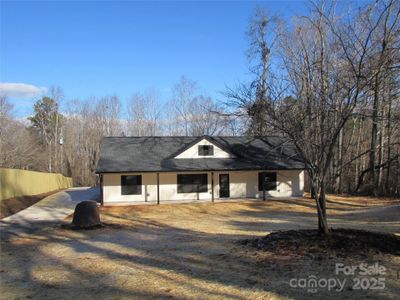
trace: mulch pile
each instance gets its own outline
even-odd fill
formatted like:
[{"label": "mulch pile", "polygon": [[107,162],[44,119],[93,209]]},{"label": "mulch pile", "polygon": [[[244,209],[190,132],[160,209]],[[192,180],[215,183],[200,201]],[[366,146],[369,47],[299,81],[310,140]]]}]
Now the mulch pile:
[{"label": "mulch pile", "polygon": [[317,230],[295,230],[274,232],[264,237],[252,239],[241,240],[239,243],[245,245],[264,251],[268,251],[278,255],[295,256],[307,256],[319,258],[326,256],[364,256],[372,252],[376,254],[382,253],[389,254],[400,255],[400,237],[392,234],[373,232],[361,230],[347,229],[332,229],[328,236],[321,235]]}]

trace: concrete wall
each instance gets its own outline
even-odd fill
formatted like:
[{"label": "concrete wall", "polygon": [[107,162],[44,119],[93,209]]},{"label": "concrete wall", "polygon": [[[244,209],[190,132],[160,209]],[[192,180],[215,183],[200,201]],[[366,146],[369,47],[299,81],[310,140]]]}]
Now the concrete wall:
[{"label": "concrete wall", "polygon": [[[171,172],[169,173],[160,173],[160,201],[177,200],[193,200],[197,199],[204,200],[211,200],[212,196],[211,181],[211,172],[181,172],[179,173]],[[104,174],[104,187],[103,191],[105,204],[122,204],[132,202],[157,202],[157,177],[156,173],[142,173],[142,195],[121,195],[121,175],[141,175],[137,173],[125,173],[123,174]],[[262,171],[236,171],[232,172],[214,172],[214,195],[215,199],[219,199],[219,174],[230,174],[230,198],[262,198],[262,192],[258,191],[258,173]],[[304,171],[294,171],[277,171],[277,191],[269,191],[265,194],[269,197],[283,197],[302,196],[304,187]],[[196,173],[208,173],[208,191],[204,193],[177,193],[177,174],[193,174]]]},{"label": "concrete wall", "polygon": [[65,177],[61,174],[37,172],[16,169],[0,168],[0,200],[21,196],[26,195],[36,195],[60,189],[68,188],[73,186],[72,178]]},{"label": "concrete wall", "polygon": [[[228,158],[233,157],[228,153],[226,152],[217,146],[211,143],[208,140],[204,139],[202,140],[175,157],[176,159],[187,158]],[[212,156],[199,156],[198,153],[198,146],[200,145],[213,145],[214,147],[214,155]]]}]

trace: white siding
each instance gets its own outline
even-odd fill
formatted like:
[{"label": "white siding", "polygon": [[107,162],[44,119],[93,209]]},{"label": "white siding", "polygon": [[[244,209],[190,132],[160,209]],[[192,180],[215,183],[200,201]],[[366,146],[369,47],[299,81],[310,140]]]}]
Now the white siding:
[{"label": "white siding", "polygon": [[[258,190],[258,173],[263,171],[239,171],[237,172],[219,172],[215,173],[215,182],[217,183],[215,195],[219,196],[219,174],[225,174],[229,173],[230,181],[230,198],[263,198],[263,192]],[[266,191],[266,197],[283,197],[302,196],[304,189],[304,171],[297,171],[277,171],[277,189],[274,191]]]},{"label": "white siding", "polygon": [[[206,139],[202,140],[175,157],[176,159],[187,158],[229,158],[234,157],[228,153],[217,146],[211,143]],[[214,155],[212,156],[199,156],[198,153],[198,146],[200,145],[213,145],[214,147]]]},{"label": "white siding", "polygon": [[[145,173],[141,174],[137,173],[122,173],[120,174],[104,174],[103,181],[103,191],[104,203],[121,202],[119,203],[132,202],[156,201],[157,197],[157,186],[156,173]],[[142,195],[121,195],[121,175],[142,175]]]},{"label": "white siding", "polygon": [[199,200],[207,199],[211,199],[211,174],[206,172],[188,172],[184,173],[178,173],[181,174],[201,174],[208,173],[208,191],[197,195],[197,193],[177,193],[177,173],[160,173],[160,196],[161,200],[188,200],[195,199],[199,198]]},{"label": "white siding", "polygon": [[[134,202],[150,202],[155,203],[157,200],[157,173],[142,173],[142,195],[121,195],[121,175],[138,175],[137,173],[123,174],[104,174],[103,182],[104,186],[103,192],[105,204],[120,204]],[[258,191],[258,173],[262,171],[235,171],[231,172],[214,172],[214,195],[215,199],[219,199],[219,174],[230,174],[230,198],[262,198],[262,191]],[[170,200],[194,200],[198,198],[201,200],[211,200],[211,172],[208,172],[208,192],[202,193],[177,193],[177,174],[183,174],[206,173],[204,172],[180,172],[178,173],[173,172],[169,173],[160,173],[160,201],[163,202]],[[269,197],[281,197],[302,196],[304,187],[304,171],[291,170],[293,171],[277,171],[277,191],[267,191],[266,195]]]}]

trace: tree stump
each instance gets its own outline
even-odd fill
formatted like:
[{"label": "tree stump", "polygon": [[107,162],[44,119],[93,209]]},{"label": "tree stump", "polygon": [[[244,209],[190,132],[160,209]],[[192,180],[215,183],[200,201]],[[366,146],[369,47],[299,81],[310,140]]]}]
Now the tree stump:
[{"label": "tree stump", "polygon": [[96,201],[89,200],[87,201],[82,201],[76,205],[73,217],[72,225],[78,228],[87,229],[96,227],[101,226],[101,223],[98,209]]}]

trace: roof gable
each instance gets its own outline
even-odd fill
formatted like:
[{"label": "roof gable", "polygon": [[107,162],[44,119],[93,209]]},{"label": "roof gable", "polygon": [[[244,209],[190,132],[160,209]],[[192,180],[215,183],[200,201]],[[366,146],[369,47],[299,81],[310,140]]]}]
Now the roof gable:
[{"label": "roof gable", "polygon": [[[190,144],[186,146],[182,149],[173,155],[173,158],[178,159],[193,159],[216,158],[234,158],[235,156],[228,149],[211,138],[207,136],[203,136],[195,140]],[[203,145],[210,145],[214,147],[214,152],[212,156],[200,156],[198,152],[198,148]]]}]

